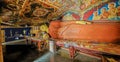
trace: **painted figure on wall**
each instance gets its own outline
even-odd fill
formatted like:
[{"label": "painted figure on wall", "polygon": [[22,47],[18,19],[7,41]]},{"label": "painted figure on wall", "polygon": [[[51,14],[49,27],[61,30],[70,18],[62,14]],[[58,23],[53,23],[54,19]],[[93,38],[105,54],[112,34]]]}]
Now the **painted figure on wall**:
[{"label": "painted figure on wall", "polygon": [[[90,14],[92,13],[92,15],[88,16],[89,17],[85,19],[90,20],[112,20],[116,21],[114,20],[118,21],[120,17],[119,18],[120,14],[120,5],[118,0],[116,1],[107,3],[107,5],[105,2],[105,5],[99,5],[94,8],[94,7],[90,10],[85,13]],[[100,17],[98,17],[99,14]],[[97,12],[96,13],[96,11],[97,11]],[[97,13],[98,13],[98,14],[97,15]],[[84,15],[85,15],[85,14],[84,13]]]},{"label": "painted figure on wall", "polygon": [[109,7],[108,11],[110,15],[109,14],[109,18],[113,18],[116,17],[117,13],[117,11],[116,4],[113,2],[109,3],[108,4],[108,9]]},{"label": "painted figure on wall", "polygon": [[105,9],[107,8],[102,8],[101,11],[101,15],[100,13],[101,19],[105,19],[109,17],[109,14],[107,10]]},{"label": "painted figure on wall", "polygon": [[120,16],[120,6],[118,6],[117,9],[117,16]]},{"label": "painted figure on wall", "polygon": [[100,18],[100,14],[99,16],[97,11],[96,10],[93,14],[93,20],[99,20]]}]

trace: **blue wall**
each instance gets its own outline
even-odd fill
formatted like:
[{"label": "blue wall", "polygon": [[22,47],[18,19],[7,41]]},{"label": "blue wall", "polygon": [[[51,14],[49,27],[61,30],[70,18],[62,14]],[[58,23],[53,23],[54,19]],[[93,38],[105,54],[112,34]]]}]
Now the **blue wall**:
[{"label": "blue wall", "polygon": [[5,40],[6,42],[11,41],[22,39],[24,39],[24,37],[22,36],[27,35],[27,37],[30,33],[31,28],[29,27],[25,28],[6,28],[2,29],[5,30]]}]

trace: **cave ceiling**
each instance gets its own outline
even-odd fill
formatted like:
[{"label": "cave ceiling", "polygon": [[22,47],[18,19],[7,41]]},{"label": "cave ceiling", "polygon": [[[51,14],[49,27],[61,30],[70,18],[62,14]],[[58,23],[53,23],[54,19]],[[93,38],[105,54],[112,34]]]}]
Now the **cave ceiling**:
[{"label": "cave ceiling", "polygon": [[[63,14],[61,13],[63,13],[69,9],[71,3],[72,2],[69,2],[73,0],[65,1],[64,2],[61,0],[1,0],[0,13],[0,17],[1,17],[3,22],[5,22],[17,24],[28,24],[26,23],[31,24],[37,24],[42,23],[55,19],[61,15]],[[69,6],[69,7],[66,8],[66,6]],[[67,5],[65,4],[66,2],[67,4]]]}]

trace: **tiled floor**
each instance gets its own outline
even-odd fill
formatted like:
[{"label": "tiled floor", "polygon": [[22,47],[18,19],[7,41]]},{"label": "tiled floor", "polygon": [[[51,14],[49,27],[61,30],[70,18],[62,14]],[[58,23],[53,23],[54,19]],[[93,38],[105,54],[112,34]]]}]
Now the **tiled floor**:
[{"label": "tiled floor", "polygon": [[36,48],[36,47],[29,45],[24,45],[26,44],[22,45],[24,44],[20,45],[12,45],[6,46],[6,53],[4,55],[4,62],[101,62],[101,59],[100,59],[86,55],[79,53],[80,54],[76,56],[74,60],[70,59],[69,58],[68,52],[69,53],[67,50],[61,49],[56,53],[58,54],[54,54],[48,51],[49,50],[42,51],[44,52],[39,52]]},{"label": "tiled floor", "polygon": [[7,47],[10,47],[8,48],[7,48],[6,53],[4,55],[4,62],[32,62],[36,59],[40,57],[46,53],[48,51],[46,50],[43,52],[41,52],[37,51],[35,47],[33,47],[25,45],[12,45]]},{"label": "tiled floor", "polygon": [[[35,49],[36,48],[31,48],[31,46],[23,46],[19,45],[21,46],[10,46],[8,47],[12,47],[8,49],[11,49],[9,50],[11,51],[7,50],[8,52],[4,54],[4,62],[71,62],[72,60],[67,58],[61,57],[61,56],[56,54],[56,55],[53,54],[47,50],[43,51],[45,52],[40,52]],[[15,48],[15,50],[13,49],[12,48]]]},{"label": "tiled floor", "polygon": [[54,54],[48,51],[49,50],[42,51],[44,52],[39,52],[36,48],[36,47],[28,45],[8,45],[10,46],[6,46],[6,53],[4,55],[4,62],[101,62],[97,59],[92,57],[86,56],[82,54],[76,56],[75,59],[76,60],[73,60],[69,58],[69,53],[68,55],[69,52],[63,49],[59,49],[61,50],[57,51],[57,54]]},{"label": "tiled floor", "polygon": [[46,50],[42,52],[37,51],[35,47],[33,47],[25,45],[21,45],[17,46],[19,45],[15,46],[16,45],[12,46],[14,45],[10,46],[7,46],[10,48],[7,49],[7,53],[4,54],[4,62],[85,62],[83,61],[92,62],[90,61],[94,62],[92,61],[96,62],[100,62],[96,60],[97,59],[87,57],[83,55],[79,55],[75,57],[78,59],[73,60],[68,58],[67,56],[70,56],[65,54],[67,54],[64,50],[60,50],[63,51],[60,53],[64,53],[62,55],[58,53],[56,54],[54,54],[50,52],[47,50]]},{"label": "tiled floor", "polygon": [[[71,62],[73,60],[66,58],[65,58],[59,55],[51,53],[52,52],[47,52],[46,54],[41,57],[37,58],[39,59],[34,60],[34,62]],[[74,62],[75,62],[75,61],[74,60]]]}]

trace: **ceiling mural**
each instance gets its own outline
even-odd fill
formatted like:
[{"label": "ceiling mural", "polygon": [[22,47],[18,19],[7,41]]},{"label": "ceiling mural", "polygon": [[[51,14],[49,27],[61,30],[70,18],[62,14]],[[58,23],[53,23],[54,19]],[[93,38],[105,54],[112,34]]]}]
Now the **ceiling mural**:
[{"label": "ceiling mural", "polygon": [[[4,0],[3,3],[4,1],[4,6],[2,7],[2,11],[1,16],[3,20],[3,21],[14,22],[21,22],[21,20],[24,21],[24,20],[28,20],[32,22],[35,22],[39,20],[39,22],[42,22],[50,20],[55,19],[70,8],[72,5],[71,5],[73,1],[72,0],[66,1],[68,0]],[[6,12],[8,14],[9,11],[9,15],[7,15],[6,16]],[[9,19],[6,19],[7,18]]]},{"label": "ceiling mural", "polygon": [[65,13],[62,19],[64,21],[65,20],[69,20],[67,19],[72,20],[79,20],[77,19],[75,19],[73,15],[74,14],[79,15],[80,18],[78,19],[81,20],[90,20],[88,21],[97,20],[107,20],[112,21],[110,20],[119,21],[120,19],[120,14],[119,16],[120,11],[119,6],[120,8],[120,0],[81,0],[76,2],[79,4],[76,4],[76,6],[71,7],[71,9]]},{"label": "ceiling mural", "polygon": [[[119,14],[120,8],[119,10],[120,4],[120,0],[0,0],[2,1],[0,8],[0,17],[1,17],[3,21],[13,23],[20,23],[24,21],[26,21],[30,23],[30,24],[35,23],[40,23],[45,22],[51,20],[55,20],[59,18],[60,17],[62,17],[61,21],[62,20],[99,20],[103,19],[108,20],[118,20],[120,19]],[[107,11],[105,13],[101,12],[103,11]],[[114,15],[116,17],[111,17]],[[112,7],[109,6],[114,6]]]}]

